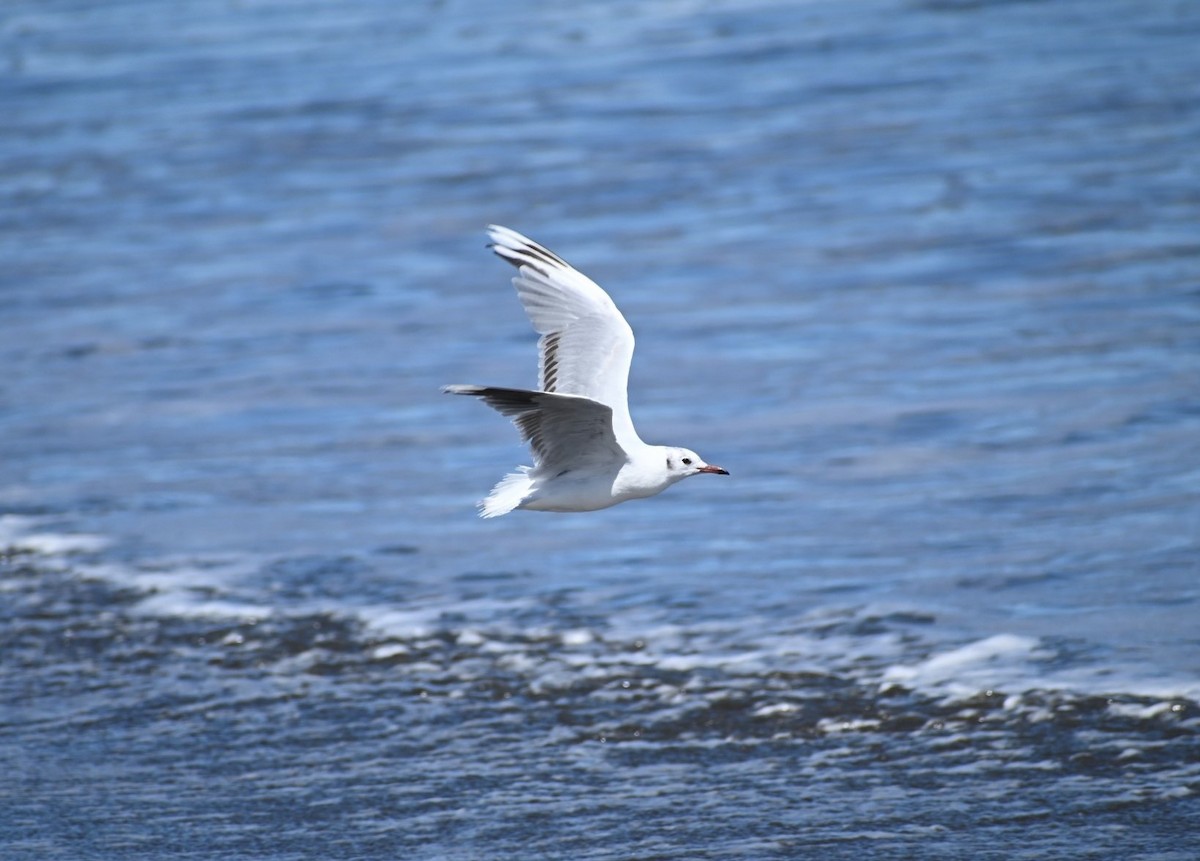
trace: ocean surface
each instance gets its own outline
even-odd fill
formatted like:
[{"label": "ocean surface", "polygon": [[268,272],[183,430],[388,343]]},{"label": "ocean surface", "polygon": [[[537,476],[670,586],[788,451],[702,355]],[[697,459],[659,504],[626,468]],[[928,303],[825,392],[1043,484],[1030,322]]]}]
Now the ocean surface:
[{"label": "ocean surface", "polygon": [[[276,0],[9,0],[0,10],[0,859],[120,859],[1129,859],[1187,861],[1200,857],[1200,7],[1190,2],[897,0],[517,3]],[[733,475],[694,478],[657,497],[590,514],[477,518],[473,503],[526,455],[509,424],[479,404],[438,394],[448,382],[530,386],[536,379],[535,337],[482,231],[489,221],[510,225],[557,251],[607,288],[638,333],[630,400],[643,438],[692,448]]]}]

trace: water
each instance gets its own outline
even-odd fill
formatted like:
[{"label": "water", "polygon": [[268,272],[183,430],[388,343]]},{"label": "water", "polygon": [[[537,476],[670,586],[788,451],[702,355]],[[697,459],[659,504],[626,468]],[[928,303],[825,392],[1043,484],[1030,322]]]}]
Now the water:
[{"label": "water", "polygon": [[[0,855],[7,859],[264,858],[1192,858],[1200,814],[1200,175],[1199,10],[1188,3],[716,2],[538,4],[394,3],[80,3],[10,2],[0,20],[0,298],[0,767]],[[689,481],[658,498],[583,516],[525,514],[480,522],[472,503],[524,456],[507,424],[480,406],[436,394],[444,382],[532,384],[535,340],[481,231],[487,221],[509,224],[549,245],[607,286],[639,334],[631,401],[645,438],[690,446],[734,475]]]}]

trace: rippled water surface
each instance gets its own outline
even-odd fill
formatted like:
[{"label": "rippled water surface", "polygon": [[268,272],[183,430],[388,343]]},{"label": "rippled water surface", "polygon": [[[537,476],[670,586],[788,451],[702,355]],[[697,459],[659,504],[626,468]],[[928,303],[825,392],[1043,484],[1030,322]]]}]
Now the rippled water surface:
[{"label": "rippled water surface", "polygon": [[[0,856],[13,859],[1050,858],[1193,859],[1200,822],[1200,78],[1200,8],[1184,2],[979,2],[315,3],[16,1],[0,14],[0,768]],[[732,471],[599,513],[477,519],[472,503],[525,455],[502,418],[437,391],[443,383],[532,384],[535,339],[481,228],[504,222],[546,243],[606,286],[639,334],[631,404],[645,439],[687,445]]]}]

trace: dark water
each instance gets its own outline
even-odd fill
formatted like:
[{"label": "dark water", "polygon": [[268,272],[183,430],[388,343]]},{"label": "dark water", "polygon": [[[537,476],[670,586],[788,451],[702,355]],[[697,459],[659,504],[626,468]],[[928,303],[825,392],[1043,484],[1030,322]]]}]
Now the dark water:
[{"label": "dark water", "polygon": [[[42,2],[0,9],[0,712],[0,857],[17,859],[236,858],[1065,858],[1194,859],[1200,809],[1200,6],[1179,2],[548,3]],[[606,285],[639,334],[631,401],[643,437],[692,447],[734,473],[596,514],[476,519],[472,503],[525,455],[501,418],[436,391],[450,381],[527,385],[535,379],[534,338],[481,231],[492,220],[529,232]]]}]

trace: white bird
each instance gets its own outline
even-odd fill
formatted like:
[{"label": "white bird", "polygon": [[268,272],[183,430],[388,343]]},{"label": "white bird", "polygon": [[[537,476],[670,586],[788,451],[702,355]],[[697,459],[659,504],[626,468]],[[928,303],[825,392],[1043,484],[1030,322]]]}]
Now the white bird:
[{"label": "white bird", "polygon": [[630,326],[604,290],[552,252],[511,229],[491,224],[488,229],[492,250],[519,270],[512,282],[535,330],[539,333],[539,391],[469,385],[444,386],[445,393],[480,397],[485,403],[511,419],[533,452],[534,466],[522,466],[504,477],[479,504],[482,518],[496,517],[517,509],[560,512],[590,511],[657,494],[683,478],[702,473],[729,475],[724,468],[708,464],[690,449],[645,444],[636,433],[628,409],[627,382],[635,341]]}]

